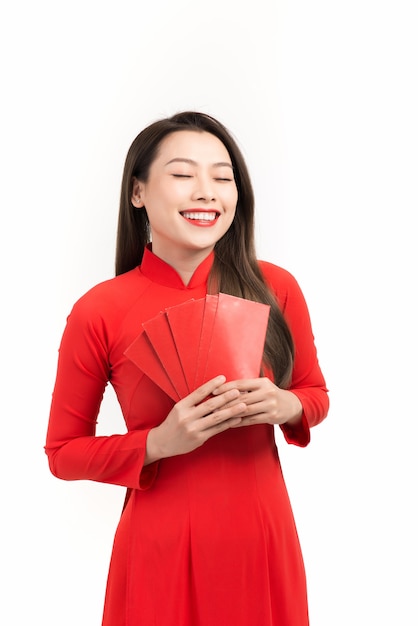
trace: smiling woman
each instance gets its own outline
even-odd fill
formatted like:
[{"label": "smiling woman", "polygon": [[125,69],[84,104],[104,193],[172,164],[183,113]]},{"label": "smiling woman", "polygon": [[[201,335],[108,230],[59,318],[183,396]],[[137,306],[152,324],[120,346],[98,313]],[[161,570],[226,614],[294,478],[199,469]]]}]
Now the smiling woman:
[{"label": "smiling woman", "polygon": [[[328,408],[327,388],[317,359],[308,310],[297,281],[286,270],[256,259],[254,240],[254,199],[247,168],[237,145],[223,125],[208,115],[188,111],[150,125],[137,136],[127,154],[122,183],[116,253],[116,276],[86,292],[74,305],[62,338],[45,448],[53,475],[66,480],[91,480],[120,485],[127,489],[125,504],[115,536],[106,593],[102,626],[308,626],[308,613],[305,573],[300,546],[275,443],[275,425],[279,425],[287,442],[305,447],[310,441],[310,429],[325,418]],[[215,302],[221,293],[267,305],[263,331],[243,335],[241,327],[229,330],[228,337],[238,336],[242,355],[242,342],[252,343],[256,334],[260,338],[261,369],[257,378],[226,380],[227,365],[218,354],[220,345],[206,344],[218,375],[173,399],[148,372],[155,358],[145,340],[141,357],[143,370],[126,355],[162,311],[181,311],[192,302]],[[125,435],[96,436],[96,425],[104,390],[109,381],[114,388],[128,429]],[[178,320],[185,331],[197,320],[184,317]]]},{"label": "smiling woman", "polygon": [[208,132],[178,131],[170,134],[162,141],[156,158],[153,162],[144,181],[135,177],[132,194],[132,205],[139,209],[145,209],[151,229],[153,252],[175,268],[180,265],[179,272],[186,285],[196,268],[228,230],[234,217],[238,196],[231,160],[225,147],[219,139]]}]

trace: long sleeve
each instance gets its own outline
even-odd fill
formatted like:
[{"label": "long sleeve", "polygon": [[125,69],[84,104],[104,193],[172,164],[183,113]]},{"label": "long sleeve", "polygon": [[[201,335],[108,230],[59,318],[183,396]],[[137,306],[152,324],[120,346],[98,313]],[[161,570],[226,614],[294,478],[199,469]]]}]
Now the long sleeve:
[{"label": "long sleeve", "polygon": [[96,307],[92,306],[92,297],[86,297],[77,302],[67,320],[59,351],[57,374],[53,393],[45,448],[51,471],[56,476],[65,480],[86,479],[136,488],[146,488],[152,483],[156,469],[156,464],[143,467],[148,429],[134,430],[123,435],[95,436],[97,419],[105,388],[111,376],[111,366],[109,362],[109,332]]},{"label": "long sleeve", "polygon": [[267,281],[275,293],[282,311],[291,331],[295,347],[295,359],[291,383],[289,389],[300,399],[303,408],[302,421],[296,428],[285,424],[281,426],[286,442],[305,447],[310,442],[310,428],[320,423],[327,415],[329,407],[328,390],[318,361],[309,312],[304,296],[295,278],[287,271],[266,262],[261,262],[260,266]]}]

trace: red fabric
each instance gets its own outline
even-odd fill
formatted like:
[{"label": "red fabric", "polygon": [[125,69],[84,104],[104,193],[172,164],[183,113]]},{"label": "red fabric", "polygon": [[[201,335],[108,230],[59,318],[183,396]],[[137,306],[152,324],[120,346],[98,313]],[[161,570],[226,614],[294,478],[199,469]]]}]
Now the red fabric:
[{"label": "red fabric", "polygon": [[[206,284],[213,258],[211,254],[199,267],[186,288],[175,271],[147,250],[141,267],[94,287],[73,306],[62,339],[46,444],[51,472],[65,480],[87,479],[126,486],[129,496],[116,532],[109,574],[102,626],[308,626],[304,567],[297,535],[276,449],[273,426],[263,425],[232,429],[216,436],[191,453],[166,459],[143,467],[147,433],[164,419],[175,402],[123,355],[140,331],[141,324],[167,307],[206,295]],[[292,331],[297,348],[292,387],[305,408],[301,426],[282,429],[287,441],[303,446],[309,442],[309,428],[324,419],[328,409],[327,389],[317,361],[307,306],[295,279],[287,272],[271,264],[261,263],[261,268],[275,292]],[[95,436],[96,422],[105,386],[109,380],[115,389],[128,430],[125,435]]]}]

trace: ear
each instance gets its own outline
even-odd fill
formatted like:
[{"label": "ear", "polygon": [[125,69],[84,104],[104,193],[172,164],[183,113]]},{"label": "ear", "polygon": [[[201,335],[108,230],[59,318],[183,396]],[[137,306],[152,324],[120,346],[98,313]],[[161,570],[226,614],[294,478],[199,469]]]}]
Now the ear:
[{"label": "ear", "polygon": [[142,208],[144,207],[144,203],[142,199],[141,195],[143,191],[143,184],[138,179],[134,178],[133,179],[133,183],[131,201],[132,205],[136,208]]}]

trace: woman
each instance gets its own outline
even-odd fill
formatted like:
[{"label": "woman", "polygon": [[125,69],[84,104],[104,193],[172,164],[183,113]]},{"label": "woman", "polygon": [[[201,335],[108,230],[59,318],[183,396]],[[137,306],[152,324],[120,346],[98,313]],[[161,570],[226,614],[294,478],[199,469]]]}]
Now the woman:
[{"label": "woman", "polygon": [[[116,277],[93,288],[74,305],[62,339],[46,444],[51,473],[64,480],[87,479],[126,486],[127,497],[114,542],[104,606],[103,626],[307,626],[308,620],[305,574],[299,543],[274,440],[274,425],[280,425],[287,442],[306,447],[310,429],[327,415],[328,393],[318,364],[307,307],[297,282],[288,272],[271,264],[256,261],[253,230],[253,193],[247,169],[236,143],[222,124],[206,114],[185,112],[149,125],[134,141],[128,153],[123,176],[116,253]],[[166,308],[211,294],[225,293],[270,305],[261,377],[227,382],[220,366],[219,373],[176,403],[124,354],[140,332],[142,324]],[[95,437],[95,426],[104,390],[108,380],[115,389],[127,427],[127,434]]]}]

